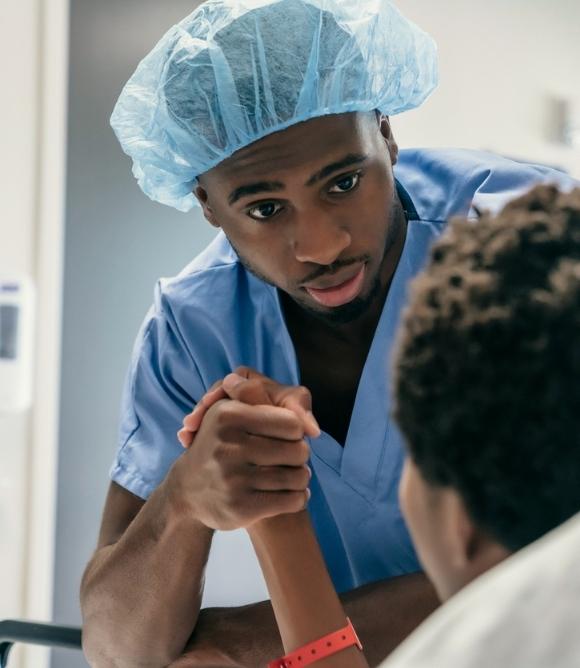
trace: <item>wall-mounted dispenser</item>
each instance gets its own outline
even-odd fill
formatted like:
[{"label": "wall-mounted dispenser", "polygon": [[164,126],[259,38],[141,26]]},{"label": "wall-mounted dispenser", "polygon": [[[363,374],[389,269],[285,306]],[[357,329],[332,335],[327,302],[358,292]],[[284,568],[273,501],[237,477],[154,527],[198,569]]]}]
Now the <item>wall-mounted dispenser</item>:
[{"label": "wall-mounted dispenser", "polygon": [[32,399],[34,308],[34,290],[31,280],[25,277],[4,278],[0,277],[0,414],[25,410],[30,406]]}]

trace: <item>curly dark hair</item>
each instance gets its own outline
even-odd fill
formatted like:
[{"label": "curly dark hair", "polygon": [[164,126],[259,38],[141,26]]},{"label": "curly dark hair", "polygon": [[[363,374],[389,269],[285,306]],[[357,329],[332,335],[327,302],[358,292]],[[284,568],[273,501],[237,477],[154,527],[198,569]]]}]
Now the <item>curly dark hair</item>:
[{"label": "curly dark hair", "polygon": [[580,188],[565,195],[552,186],[542,185],[507,205],[496,217],[485,213],[477,222],[457,219],[434,245],[425,271],[414,282],[399,338],[395,364],[395,415],[413,460],[428,483],[454,488],[461,496],[474,523],[511,551],[520,549],[580,511]]}]

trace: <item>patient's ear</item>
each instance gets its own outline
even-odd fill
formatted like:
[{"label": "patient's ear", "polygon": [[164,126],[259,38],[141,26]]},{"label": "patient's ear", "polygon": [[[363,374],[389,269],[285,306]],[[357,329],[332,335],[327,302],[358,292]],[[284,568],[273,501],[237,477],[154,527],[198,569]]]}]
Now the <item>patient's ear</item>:
[{"label": "patient's ear", "polygon": [[451,561],[450,565],[453,571],[456,589],[461,588],[508,557],[512,553],[486,531],[480,528],[470,516],[461,497],[454,489],[448,488],[445,492],[445,541],[447,545],[447,552]]}]

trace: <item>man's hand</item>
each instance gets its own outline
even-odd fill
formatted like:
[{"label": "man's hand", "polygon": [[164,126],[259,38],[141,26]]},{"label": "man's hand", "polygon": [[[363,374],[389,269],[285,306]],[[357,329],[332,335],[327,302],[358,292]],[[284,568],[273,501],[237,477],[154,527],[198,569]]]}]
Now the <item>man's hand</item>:
[{"label": "man's hand", "polygon": [[[245,528],[262,519],[280,514],[296,512],[304,508],[309,497],[310,470],[307,465],[309,450],[304,435],[318,436],[319,429],[312,415],[310,394],[306,389],[280,385],[250,370],[240,368],[239,373],[228,375],[220,386],[212,388],[200,403],[201,407],[184,421],[187,430],[195,434],[195,442],[178,461],[171,472],[173,497],[192,509],[196,518],[208,527],[223,530]],[[224,400],[224,394],[231,399]]]}]

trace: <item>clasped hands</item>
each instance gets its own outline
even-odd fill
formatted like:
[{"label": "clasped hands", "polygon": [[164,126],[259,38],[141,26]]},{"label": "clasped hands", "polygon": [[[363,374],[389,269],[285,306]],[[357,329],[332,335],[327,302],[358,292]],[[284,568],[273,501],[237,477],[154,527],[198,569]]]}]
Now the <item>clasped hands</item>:
[{"label": "clasped hands", "polygon": [[177,438],[187,451],[182,459],[192,461],[183,463],[189,480],[183,480],[183,490],[190,498],[197,519],[210,528],[224,530],[248,528],[262,519],[302,510],[308,501],[311,472],[308,466],[309,448],[305,438],[319,436],[320,429],[312,413],[311,394],[306,388],[282,385],[246,367],[240,367],[213,386],[199,402],[193,412],[185,417]]}]

